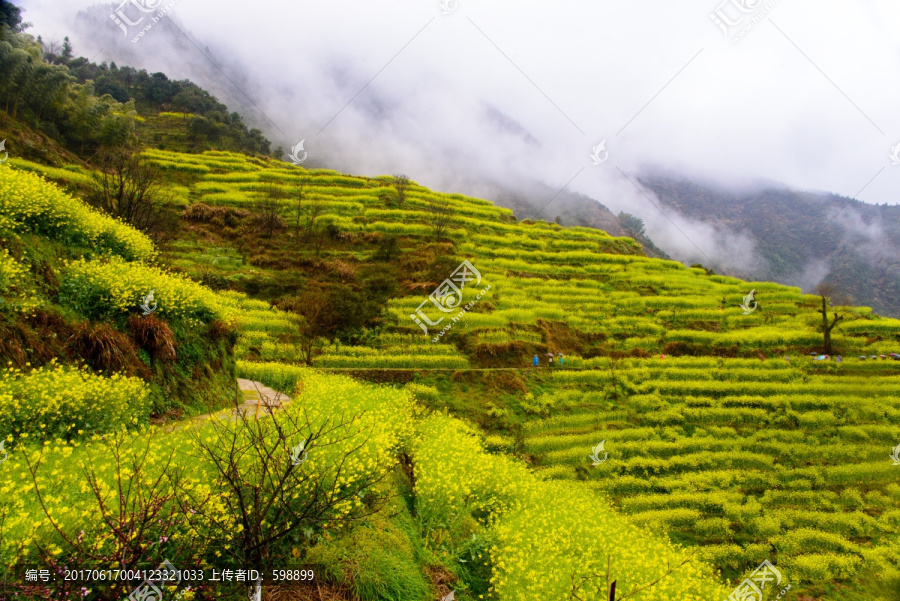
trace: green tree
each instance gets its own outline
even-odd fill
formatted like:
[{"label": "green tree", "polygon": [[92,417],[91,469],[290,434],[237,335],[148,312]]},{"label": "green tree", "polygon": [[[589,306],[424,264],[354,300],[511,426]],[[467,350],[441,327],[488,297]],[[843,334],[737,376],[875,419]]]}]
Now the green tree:
[{"label": "green tree", "polygon": [[623,212],[619,212],[618,218],[623,228],[624,229],[635,237],[644,236],[645,232],[645,226],[643,220],[631,214]]},{"label": "green tree", "polygon": [[410,178],[404,174],[394,174],[392,182],[397,194],[397,207],[402,208],[406,200],[406,194],[410,184]]},{"label": "green tree", "polygon": [[41,64],[37,66],[26,90],[26,102],[38,122],[49,116],[56,116],[65,105],[69,85],[75,81],[68,73],[67,68],[60,66],[54,66]]},{"label": "green tree", "polygon": [[15,119],[17,114],[19,100],[34,70],[35,58],[33,54],[22,48],[15,48],[6,42],[0,42],[0,63],[4,67],[0,72],[0,90],[5,96],[6,103],[5,108],[6,112]]},{"label": "green tree", "polygon": [[14,32],[19,33],[32,25],[29,23],[24,23],[21,14],[21,9],[7,1],[0,2],[0,27],[5,26],[9,27]]}]

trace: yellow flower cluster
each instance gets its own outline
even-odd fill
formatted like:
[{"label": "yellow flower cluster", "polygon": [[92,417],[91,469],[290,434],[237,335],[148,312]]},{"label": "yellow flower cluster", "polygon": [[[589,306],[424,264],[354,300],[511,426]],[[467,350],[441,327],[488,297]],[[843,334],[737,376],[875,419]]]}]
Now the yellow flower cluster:
[{"label": "yellow flower cluster", "polygon": [[24,266],[14,259],[9,253],[8,249],[0,249],[0,293],[6,293],[21,283],[27,271]]},{"label": "yellow flower cluster", "polygon": [[[427,524],[459,524],[469,516],[482,516],[483,527],[493,530],[495,544],[489,549],[493,572],[491,584],[499,600],[538,601],[571,599],[572,590],[582,599],[604,598],[606,566],[609,558],[610,576],[623,596],[667,573],[667,566],[676,567],[688,556],[668,541],[637,527],[612,509],[606,500],[578,484],[541,481],[524,466],[510,459],[485,453],[478,442],[474,431],[451,417],[435,416],[422,423],[414,449],[420,515]],[[643,601],[673,599],[699,601],[721,601],[729,592],[715,581],[712,569],[694,558],[633,598]]]},{"label": "yellow flower cluster", "polygon": [[43,300],[36,295],[34,288],[26,278],[28,271],[26,267],[9,254],[8,249],[0,249],[0,310],[9,310],[22,313],[29,313],[42,304]]},{"label": "yellow flower cluster", "polygon": [[57,186],[32,173],[3,166],[0,181],[0,221],[4,227],[20,231],[31,231],[60,241],[75,243],[114,253],[130,260],[149,259],[155,254],[153,243],[146,235],[119,221],[95,211],[83,202],[65,193]]},{"label": "yellow flower cluster", "polygon": [[118,375],[107,377],[92,374],[75,368],[52,364],[26,372],[16,368],[8,368],[0,373],[0,434],[18,439],[66,438],[71,440],[89,433],[104,432],[148,421],[150,409],[147,385],[141,380]]},{"label": "yellow flower cluster", "polygon": [[129,263],[115,256],[105,261],[95,261],[79,260],[67,263],[62,275],[60,297],[63,302],[77,308],[87,315],[127,314],[138,310],[151,290],[158,314],[168,318],[207,321],[215,317],[223,317],[224,312],[220,298],[215,292],[183,276],[166,273],[160,269],[136,262]]}]

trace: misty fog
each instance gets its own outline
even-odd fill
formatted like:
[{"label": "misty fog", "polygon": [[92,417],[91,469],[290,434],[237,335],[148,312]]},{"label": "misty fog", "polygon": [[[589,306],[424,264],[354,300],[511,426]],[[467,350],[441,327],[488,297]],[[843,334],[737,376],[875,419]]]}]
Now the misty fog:
[{"label": "misty fog", "polygon": [[[125,35],[109,16],[117,7],[139,17],[133,6],[74,0],[24,0],[25,18],[46,41],[69,35],[78,54],[190,79],[209,90],[287,151],[303,139],[309,166],[327,166],[344,172],[368,175],[403,172],[424,186],[479,196],[499,185],[521,190],[533,183],[590,196],[616,212],[627,211],[645,219],[648,236],[675,259],[710,264],[725,261],[739,269],[753,269],[755,241],[744,233],[702,223],[659,209],[659,200],[637,183],[641,172],[658,168],[736,188],[751,189],[765,180],[804,190],[825,190],[867,202],[896,204],[900,168],[891,164],[890,150],[900,142],[900,37],[900,6],[886,1],[849,5],[835,1],[761,2],[757,0],[619,3],[568,1],[550,3],[458,0],[318,3],[279,0],[251,3],[225,3],[208,0],[132,0],[145,6],[173,5],[160,22],[134,43],[135,26]],[[878,231],[847,214],[834,222],[862,245],[877,240]],[[727,38],[709,15],[743,16]],[[608,157],[597,165],[591,157],[592,148],[604,141]],[[804,279],[813,282],[828,266],[806,265]],[[539,217],[551,220],[557,213],[551,203]]]}]

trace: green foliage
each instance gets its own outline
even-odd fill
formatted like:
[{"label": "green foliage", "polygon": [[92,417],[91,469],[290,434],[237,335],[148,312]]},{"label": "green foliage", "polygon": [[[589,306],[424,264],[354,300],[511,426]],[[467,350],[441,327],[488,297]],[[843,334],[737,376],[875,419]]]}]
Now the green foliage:
[{"label": "green foliage", "polygon": [[340,581],[350,580],[352,593],[360,599],[403,601],[430,598],[431,590],[423,575],[419,565],[421,551],[417,549],[418,537],[411,519],[407,517],[388,519],[379,517],[366,523],[334,541],[324,541],[310,550],[306,560],[314,564],[325,566],[327,573],[324,578]]},{"label": "green foliage", "polygon": [[619,212],[618,217],[623,227],[634,236],[640,236],[644,234],[644,222],[639,218],[626,212]]}]

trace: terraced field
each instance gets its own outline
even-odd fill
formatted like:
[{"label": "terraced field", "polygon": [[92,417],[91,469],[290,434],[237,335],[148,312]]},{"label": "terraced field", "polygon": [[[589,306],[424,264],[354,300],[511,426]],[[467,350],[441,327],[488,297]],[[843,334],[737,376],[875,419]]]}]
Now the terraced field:
[{"label": "terraced field", "polygon": [[[822,343],[818,298],[794,288],[767,282],[748,282],[640,255],[640,247],[629,238],[614,238],[601,231],[541,222],[517,221],[511,212],[481,199],[435,192],[412,183],[401,211],[388,202],[393,189],[390,177],[356,177],[324,169],[308,170],[279,162],[225,152],[207,152],[196,156],[148,149],[144,156],[178,180],[173,192],[185,201],[250,210],[263,192],[276,185],[282,196],[280,212],[287,223],[293,223],[295,197],[302,183],[305,203],[321,203],[323,223],[348,244],[346,248],[329,250],[329,259],[352,266],[369,259],[372,252],[360,252],[364,242],[395,235],[403,246],[433,241],[434,235],[429,225],[429,203],[445,202],[456,216],[447,234],[458,256],[470,258],[491,288],[485,297],[492,309],[469,313],[452,328],[458,334],[470,334],[489,344],[517,341],[553,345],[536,325],[540,320],[561,324],[583,334],[600,335],[604,340],[602,351],[650,355],[664,353],[731,356],[819,351]],[[834,347],[844,355],[877,355],[900,351],[900,320],[880,318],[864,307],[845,308],[846,316],[833,333]],[[199,269],[227,278],[249,267],[227,247],[217,250],[176,243],[170,251],[173,262],[195,272]],[[395,331],[426,337],[410,317],[432,290],[409,291],[404,297],[392,300],[388,311]],[[425,353],[420,347],[421,367],[438,367],[437,357],[451,356],[453,352]],[[757,307],[749,315],[740,307],[743,298],[753,289]],[[49,177],[84,179],[82,173],[57,169]],[[463,302],[471,301],[479,290],[463,289]],[[257,266],[251,273],[262,278],[273,271]],[[358,353],[344,363],[364,366]],[[334,352],[329,351],[323,360],[342,362]],[[517,365],[526,366],[529,357],[523,356]]]},{"label": "terraced field", "polygon": [[[330,242],[325,250],[297,243],[256,263],[224,239],[206,240],[209,231],[172,241],[159,253],[148,240],[33,180],[0,180],[0,213],[28,235],[115,242],[108,255],[73,261],[60,270],[60,301],[73,311],[94,310],[100,297],[117,320],[125,321],[147,288],[155,288],[162,319],[192,323],[230,322],[235,327],[239,375],[259,380],[294,397],[302,380],[314,381],[296,337],[301,317],[246,294],[203,287],[197,280],[231,284],[301,278],[295,264],[327,272],[338,278],[372,262],[379,244],[393,237],[406,255],[428,245],[442,247],[431,223],[435,202],[451,208],[455,219],[443,247],[455,263],[467,258],[482,277],[477,285],[464,287],[458,306],[471,306],[436,343],[437,326],[425,333],[411,317],[441,282],[404,281],[404,290],[388,302],[385,321],[355,344],[324,342],[312,359],[314,368],[402,370],[414,380],[396,401],[418,400],[416,411],[384,412],[383,423],[409,419],[415,428],[384,447],[413,461],[419,495],[435,502],[417,507],[426,547],[457,569],[469,588],[459,598],[536,599],[568,599],[573,577],[601,573],[608,557],[633,588],[662,575],[653,555],[677,561],[694,547],[702,560],[638,599],[718,599],[765,559],[777,564],[794,587],[787,599],[889,599],[900,576],[900,470],[888,456],[900,439],[900,362],[856,358],[900,351],[900,320],[882,318],[863,307],[832,307],[844,316],[831,339],[843,362],[810,360],[822,347],[820,298],[775,283],[749,282],[642,256],[635,242],[593,230],[517,220],[488,201],[411,186],[402,209],[394,207],[390,177],[355,177],[328,170],[307,170],[268,159],[215,151],[193,156],[148,149],[144,156],[167,173],[179,205],[237,209],[246,218],[275,185],[280,216],[290,225],[301,184],[305,203],[319,203]],[[494,430],[485,436],[451,418],[418,414],[427,403],[453,394],[460,408],[480,378],[491,397],[479,398],[473,414]],[[32,303],[22,256],[2,255],[3,293]],[[35,171],[76,189],[89,177],[82,169],[52,169],[18,160],[3,169]],[[38,508],[32,500],[15,504],[17,529],[51,537]],[[530,369],[532,354],[560,351],[566,355],[565,369]],[[324,391],[352,390],[353,399],[365,399],[367,391],[342,379],[320,381]],[[35,370],[35,381],[76,381],[74,374]],[[112,406],[140,405],[143,396],[120,393],[107,402]],[[62,407],[53,427],[68,428],[71,407]],[[574,532],[591,541],[554,545]],[[2,486],[22,486],[26,478],[21,470]],[[752,289],[757,303],[749,312],[740,305]],[[605,440],[602,462],[587,458]],[[171,275],[153,262],[165,262],[184,273]],[[599,580],[580,592],[601,595]],[[498,392],[495,367],[508,376]],[[689,597],[695,575],[703,592]],[[542,557],[555,557],[558,565],[550,569]],[[653,533],[646,549],[636,542]],[[597,504],[597,517],[581,507]],[[402,465],[397,455],[383,465]]]},{"label": "terraced field", "polygon": [[[668,531],[673,540],[700,547],[700,554],[732,576],[750,572],[765,557],[805,584],[865,579],[867,573],[883,571],[896,556],[900,520],[898,470],[889,454],[900,439],[900,366],[892,362],[869,363],[861,376],[850,362],[813,376],[809,358],[795,358],[792,362],[704,358],[669,358],[645,360],[607,361],[603,369],[557,373],[558,390],[544,400],[554,411],[553,417],[526,422],[524,448],[534,459],[537,471],[546,478],[584,480],[639,523]],[[588,457],[602,440],[608,457],[597,465]]]}]

